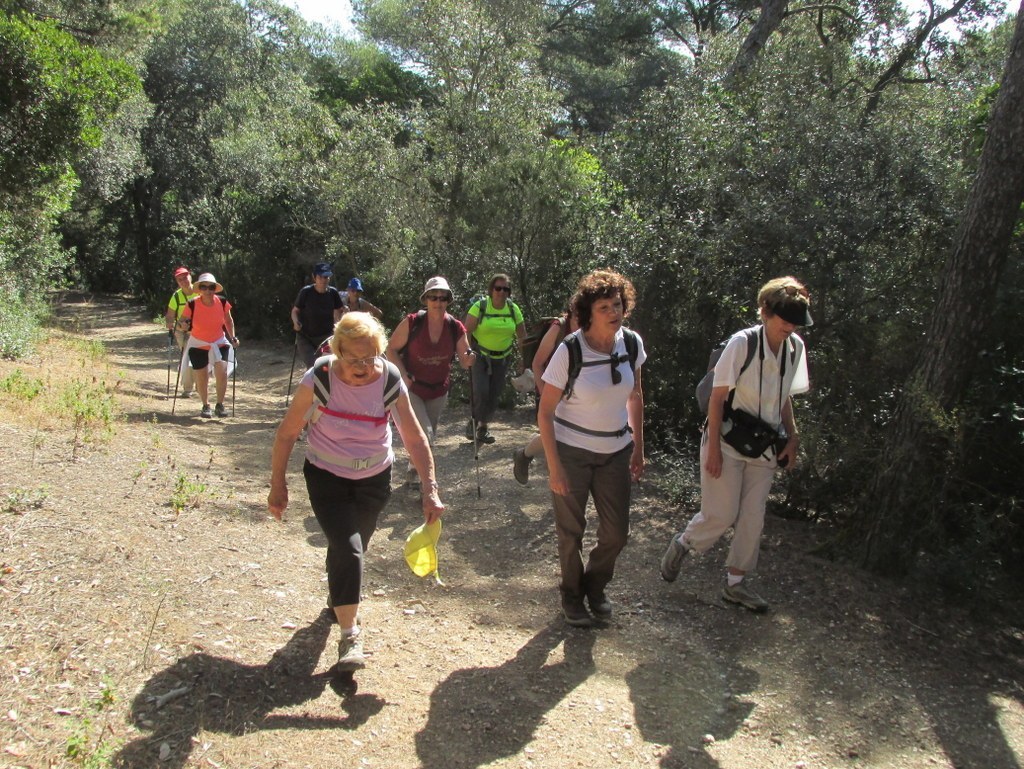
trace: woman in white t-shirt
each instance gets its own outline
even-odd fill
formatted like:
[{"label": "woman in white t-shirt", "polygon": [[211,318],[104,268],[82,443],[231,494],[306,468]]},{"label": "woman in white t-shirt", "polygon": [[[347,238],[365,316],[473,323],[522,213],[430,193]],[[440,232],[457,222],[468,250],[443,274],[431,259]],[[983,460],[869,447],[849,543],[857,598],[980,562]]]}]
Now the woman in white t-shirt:
[{"label": "woman in white t-shirt", "polygon": [[[756,567],[767,501],[776,468],[791,469],[795,463],[800,442],[790,396],[806,392],[810,388],[804,342],[795,332],[796,327],[812,325],[807,288],[793,277],[773,278],[760,289],[757,298],[762,325],[736,333],[729,340],[716,366],[701,449],[701,509],[682,532],[672,538],[659,566],[664,580],[675,581],[683,560],[689,551],[705,552],[732,526],[734,532],[727,559],[727,580],[722,598],[757,612],[768,610],[768,602],[751,589],[743,578]],[[756,440],[738,440],[743,422],[760,423],[764,433],[775,440],[761,451]]]},{"label": "woman in white t-shirt", "polygon": [[[598,269],[581,279],[571,306],[580,327],[556,348],[544,372],[538,422],[549,472],[561,572],[562,611],[569,625],[584,627],[610,616],[613,609],[604,592],[613,575],[616,559],[628,540],[631,482],[639,479],[644,470],[643,411],[641,367],[647,357],[640,336],[622,326],[635,302],[635,289],[629,280],[614,271]],[[598,519],[597,542],[584,563],[582,548],[588,496],[592,498]],[[570,381],[571,346],[578,344],[581,363],[576,380]]]}]

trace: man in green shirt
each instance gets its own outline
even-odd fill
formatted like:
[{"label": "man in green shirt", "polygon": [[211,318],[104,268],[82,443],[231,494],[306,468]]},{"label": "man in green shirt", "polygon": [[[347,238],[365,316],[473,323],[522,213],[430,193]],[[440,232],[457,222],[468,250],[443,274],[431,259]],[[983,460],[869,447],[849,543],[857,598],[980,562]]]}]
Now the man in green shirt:
[{"label": "man in green shirt", "polygon": [[[173,333],[179,349],[183,351],[188,340],[188,332],[181,329],[178,323],[184,309],[190,301],[198,297],[198,293],[192,283],[190,271],[185,266],[177,268],[174,272],[174,278],[179,288],[172,295],[169,301],[165,315],[165,320],[168,332]],[[182,392],[181,397],[189,397],[194,390],[193,369],[186,364],[182,373]]]}]

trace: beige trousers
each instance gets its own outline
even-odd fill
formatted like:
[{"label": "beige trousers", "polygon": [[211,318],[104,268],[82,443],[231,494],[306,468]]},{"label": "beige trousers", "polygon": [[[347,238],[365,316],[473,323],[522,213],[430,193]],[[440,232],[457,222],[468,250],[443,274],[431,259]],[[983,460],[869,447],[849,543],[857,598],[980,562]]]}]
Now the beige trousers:
[{"label": "beige trousers", "polygon": [[701,510],[688,524],[683,534],[683,541],[698,552],[706,552],[731,526],[734,532],[726,563],[727,567],[735,568],[745,572],[753,571],[757,565],[760,538],[764,522],[766,500],[770,491],[775,470],[774,458],[770,464],[762,460],[739,459],[724,450],[722,472],[719,478],[711,478],[704,469],[707,451],[707,440],[705,436],[700,450],[701,476]]}]

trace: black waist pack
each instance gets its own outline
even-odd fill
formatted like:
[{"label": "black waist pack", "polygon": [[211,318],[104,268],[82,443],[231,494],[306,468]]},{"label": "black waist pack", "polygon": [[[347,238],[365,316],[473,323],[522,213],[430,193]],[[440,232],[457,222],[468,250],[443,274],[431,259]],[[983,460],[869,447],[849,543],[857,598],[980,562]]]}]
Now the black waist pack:
[{"label": "black waist pack", "polygon": [[737,409],[733,409],[729,416],[730,429],[722,434],[722,440],[744,456],[754,458],[762,457],[769,449],[774,449],[781,434],[773,427],[759,418]]}]

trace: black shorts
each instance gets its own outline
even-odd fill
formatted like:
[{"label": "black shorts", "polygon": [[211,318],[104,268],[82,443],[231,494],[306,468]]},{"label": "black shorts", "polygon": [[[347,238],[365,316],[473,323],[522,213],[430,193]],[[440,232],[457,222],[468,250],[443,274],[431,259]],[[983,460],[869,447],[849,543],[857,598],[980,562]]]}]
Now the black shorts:
[{"label": "black shorts", "polygon": [[[187,351],[192,368],[197,370],[206,369],[209,364],[209,350],[196,347],[192,347]],[[222,359],[226,362],[228,358],[230,347],[229,345],[219,346]]]}]

